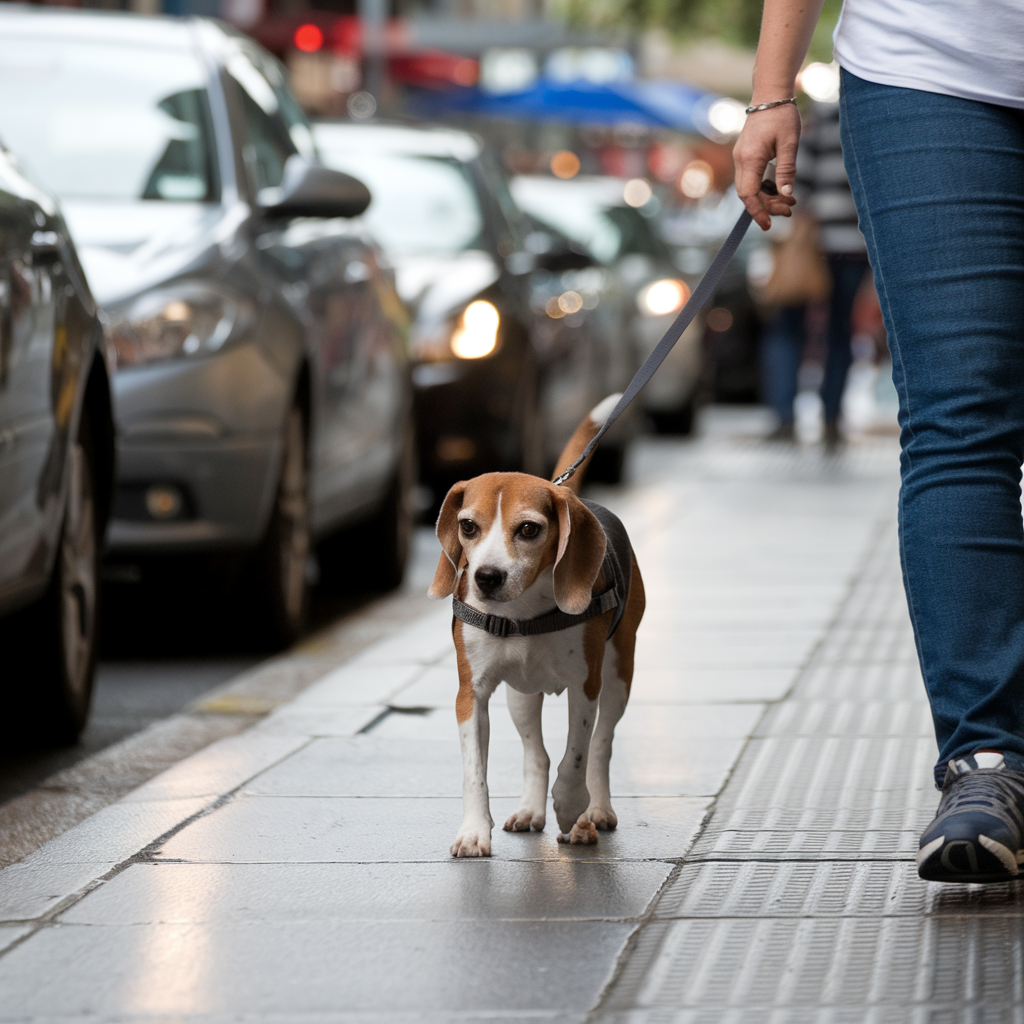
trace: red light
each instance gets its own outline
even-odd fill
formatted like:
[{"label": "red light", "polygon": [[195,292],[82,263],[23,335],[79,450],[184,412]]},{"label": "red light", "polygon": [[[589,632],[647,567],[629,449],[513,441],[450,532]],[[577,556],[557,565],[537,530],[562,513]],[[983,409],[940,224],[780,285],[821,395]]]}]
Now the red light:
[{"label": "red light", "polygon": [[298,27],[294,34],[294,45],[300,50],[306,52],[316,52],[322,47],[324,40],[323,32],[317,25],[307,23]]}]

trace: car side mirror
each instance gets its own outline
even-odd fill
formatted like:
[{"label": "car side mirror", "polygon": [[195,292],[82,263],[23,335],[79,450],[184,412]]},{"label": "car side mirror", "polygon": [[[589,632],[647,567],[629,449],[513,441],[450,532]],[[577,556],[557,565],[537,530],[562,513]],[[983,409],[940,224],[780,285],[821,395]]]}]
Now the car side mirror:
[{"label": "car side mirror", "polygon": [[372,199],[369,189],[355,177],[308,161],[297,155],[293,155],[287,160],[281,186],[262,189],[257,196],[257,204],[268,216],[285,218],[300,217],[335,218],[340,217],[349,218],[358,216],[366,210]]}]

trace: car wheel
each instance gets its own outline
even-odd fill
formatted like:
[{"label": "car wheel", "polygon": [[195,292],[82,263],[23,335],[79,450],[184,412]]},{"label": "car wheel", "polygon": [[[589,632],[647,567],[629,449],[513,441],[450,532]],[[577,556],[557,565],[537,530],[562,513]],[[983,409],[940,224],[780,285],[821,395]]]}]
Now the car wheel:
[{"label": "car wheel", "polygon": [[281,470],[272,513],[265,536],[253,559],[251,600],[258,635],[275,648],[286,646],[298,638],[304,624],[308,602],[307,566],[311,544],[309,517],[308,472],[305,428],[301,409],[293,406],[286,419]]},{"label": "car wheel", "polygon": [[695,399],[691,398],[679,408],[666,412],[658,412],[650,414],[657,433],[664,435],[678,435],[683,436],[691,434],[694,428],[695,412]]},{"label": "car wheel", "polygon": [[48,590],[42,599],[4,623],[4,662],[17,684],[15,699],[22,713],[18,717],[26,735],[49,742],[72,743],[86,725],[92,695],[98,640],[98,601],[99,551],[92,439],[88,419],[83,419],[78,438],[69,451],[68,488],[58,548]]},{"label": "car wheel", "polygon": [[[514,468],[521,472],[539,476],[546,476],[545,425],[540,406],[539,386],[535,380],[530,380],[526,388],[519,419],[519,434],[517,442],[518,460]],[[530,376],[536,377],[535,369]]]},{"label": "car wheel", "polygon": [[622,481],[625,461],[625,447],[617,445],[605,445],[599,444],[586,471],[586,478],[591,481],[609,484],[618,484]]}]

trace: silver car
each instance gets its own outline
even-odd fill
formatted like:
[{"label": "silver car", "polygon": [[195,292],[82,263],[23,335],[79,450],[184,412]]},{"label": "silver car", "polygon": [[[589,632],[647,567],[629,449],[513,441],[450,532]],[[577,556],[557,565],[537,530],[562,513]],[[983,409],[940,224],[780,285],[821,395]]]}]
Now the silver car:
[{"label": "silver car", "polygon": [[226,551],[244,554],[241,587],[264,637],[283,644],[297,635],[304,614],[310,544],[343,526],[367,523],[360,547],[374,551],[377,582],[396,583],[402,576],[408,540],[414,466],[406,314],[373,244],[345,219],[363,212],[371,197],[361,182],[319,165],[311,132],[287,87],[281,65],[251,41],[214,22],[18,8],[0,11],[0,136],[60,199],[94,293],[107,316],[116,354],[114,403],[118,434],[118,476],[107,548],[114,558]]},{"label": "silver car", "polygon": [[[515,177],[510,186],[517,202],[540,222],[553,226],[589,251],[617,280],[628,334],[640,360],[647,358],[690,295],[691,282],[682,278],[672,261],[671,253],[646,215],[626,201],[623,180],[606,177],[581,177],[568,180],[536,176]],[[700,313],[687,329],[642,394],[643,405],[660,431],[688,433],[692,427],[695,405],[702,382],[704,318]]]}]

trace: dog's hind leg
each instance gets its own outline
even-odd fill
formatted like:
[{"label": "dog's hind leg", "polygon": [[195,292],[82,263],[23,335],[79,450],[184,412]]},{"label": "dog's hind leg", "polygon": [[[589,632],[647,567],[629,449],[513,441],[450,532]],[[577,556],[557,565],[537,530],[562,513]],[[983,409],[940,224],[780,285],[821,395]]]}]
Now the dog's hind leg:
[{"label": "dog's hind leg", "polygon": [[609,830],[617,827],[617,817],[611,805],[609,773],[614,731],[625,709],[633,679],[636,632],[645,608],[644,584],[634,558],[630,591],[623,619],[618,630],[606,645],[598,720],[591,743],[587,774],[587,785],[590,796],[586,817],[597,829]]},{"label": "dog's hind leg", "polygon": [[619,676],[615,658],[610,650],[606,654],[604,680],[600,697],[598,720],[591,740],[587,772],[587,784],[590,800],[585,816],[598,830],[613,830],[617,825],[617,818],[611,804],[609,772],[614,730],[625,709],[628,697],[628,686]]},{"label": "dog's hind leg", "polygon": [[507,699],[509,710],[523,743],[524,749],[524,783],[522,797],[519,806],[504,824],[504,830],[522,832],[533,830],[540,831],[544,829],[546,817],[546,804],[550,762],[543,743],[542,724],[543,693],[524,694],[507,685]]}]

